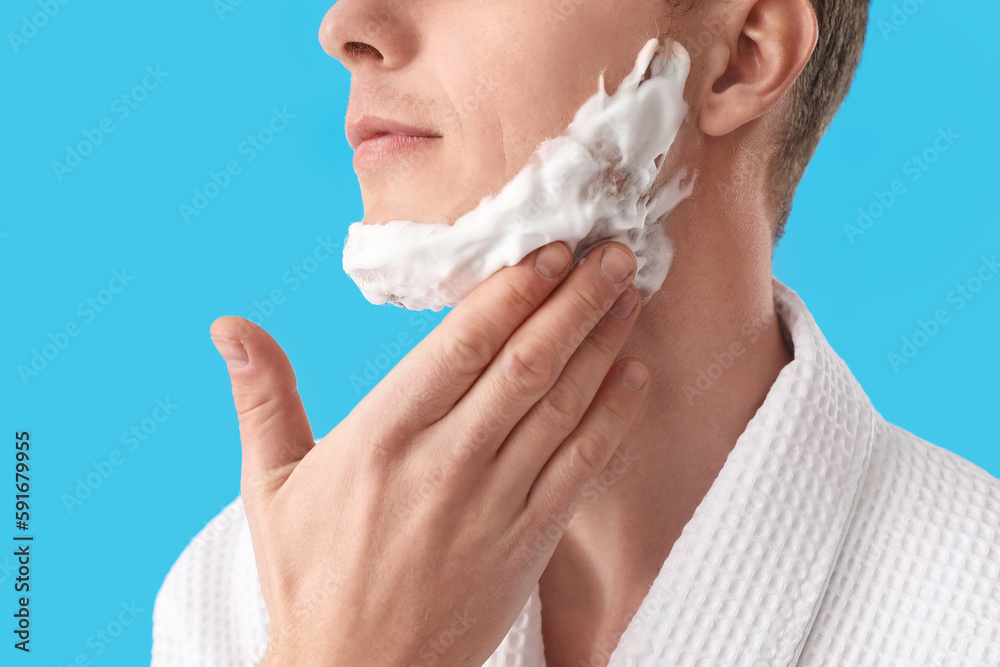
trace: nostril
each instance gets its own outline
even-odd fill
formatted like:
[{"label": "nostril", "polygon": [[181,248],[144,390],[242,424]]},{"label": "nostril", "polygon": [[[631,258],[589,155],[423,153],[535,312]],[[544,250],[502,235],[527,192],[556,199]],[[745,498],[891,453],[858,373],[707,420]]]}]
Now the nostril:
[{"label": "nostril", "polygon": [[360,42],[349,42],[344,45],[344,49],[350,56],[355,57],[366,52],[371,53],[381,58],[382,54],[372,46],[366,43]]}]

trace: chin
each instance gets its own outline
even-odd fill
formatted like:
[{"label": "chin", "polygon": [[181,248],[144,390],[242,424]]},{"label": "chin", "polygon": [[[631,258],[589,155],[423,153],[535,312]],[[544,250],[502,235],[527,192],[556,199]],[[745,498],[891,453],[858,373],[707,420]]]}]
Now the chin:
[{"label": "chin", "polygon": [[475,208],[483,197],[465,197],[457,203],[446,201],[443,194],[428,195],[428,191],[423,191],[419,197],[394,192],[393,202],[381,202],[372,205],[364,204],[364,215],[361,222],[366,225],[380,225],[390,221],[408,221],[421,224],[444,223],[452,225],[461,217]]}]

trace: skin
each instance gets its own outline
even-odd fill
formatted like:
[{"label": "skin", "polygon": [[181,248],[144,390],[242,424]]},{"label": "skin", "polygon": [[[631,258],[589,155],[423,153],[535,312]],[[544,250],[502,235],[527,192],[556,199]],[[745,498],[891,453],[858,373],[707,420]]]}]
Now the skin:
[{"label": "skin", "polygon": [[[669,32],[692,52],[692,70],[684,93],[690,111],[663,174],[683,163],[699,172],[695,192],[670,215],[667,230],[677,252],[662,292],[621,320],[605,314],[621,293],[630,294],[635,259],[620,243],[598,245],[581,265],[550,280],[535,271],[537,252],[493,275],[445,318],[334,430],[314,446],[291,366],[275,340],[247,320],[225,316],[210,331],[229,367],[244,453],[241,485],[272,632],[264,665],[415,664],[481,665],[505,635],[537,580],[540,584],[545,657],[548,666],[605,664],[678,537],[791,354],[783,342],[772,300],[771,263],[775,209],[766,179],[767,160],[787,105],[786,93],[813,51],[817,24],[808,0],[728,0],[666,17],[661,0],[595,0],[565,4],[573,10],[559,18],[557,3],[522,0],[487,2],[432,0],[340,0],[326,14],[319,34],[323,48],[353,73],[348,120],[367,112],[435,130],[441,137],[413,156],[357,171],[368,224],[394,219],[454,220],[515,175],[541,140],[562,132],[605,68],[606,88],[613,91],[648,38]],[[624,251],[630,276],[620,283],[605,279],[599,260],[608,246]],[[698,375],[736,344],[740,352],[718,380],[696,389]],[[618,371],[628,364],[650,376],[638,391],[623,385]],[[612,482],[592,486],[606,466]],[[548,528],[562,535],[538,542]],[[569,251],[559,243],[546,247],[557,254]]]}]

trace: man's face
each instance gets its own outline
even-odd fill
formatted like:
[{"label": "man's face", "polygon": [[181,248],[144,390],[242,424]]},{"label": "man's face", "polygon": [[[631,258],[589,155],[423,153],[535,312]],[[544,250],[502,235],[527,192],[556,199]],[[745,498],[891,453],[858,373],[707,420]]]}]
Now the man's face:
[{"label": "man's face", "polygon": [[605,69],[605,88],[611,92],[631,69],[642,45],[666,30],[663,0],[338,0],[325,15],[319,34],[324,50],[341,61],[353,75],[347,118],[348,126],[369,115],[421,128],[435,137],[412,141],[409,146],[389,155],[377,155],[390,141],[372,139],[356,151],[355,165],[364,205],[365,223],[376,224],[395,219],[450,223],[474,208],[484,196],[496,193],[516,174],[543,140],[563,133],[580,105],[597,91],[598,75]]}]

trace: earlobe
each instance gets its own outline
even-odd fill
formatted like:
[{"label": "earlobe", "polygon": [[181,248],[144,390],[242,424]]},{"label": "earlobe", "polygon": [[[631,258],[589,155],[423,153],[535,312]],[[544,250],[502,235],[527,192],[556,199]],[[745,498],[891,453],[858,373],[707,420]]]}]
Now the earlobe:
[{"label": "earlobe", "polygon": [[748,0],[743,9],[727,18],[732,30],[724,30],[715,44],[704,52],[705,76],[698,91],[699,101],[698,127],[701,131],[711,136],[721,136],[756,118],[775,105],[792,85],[805,66],[815,46],[818,34],[816,16],[810,0]]}]

